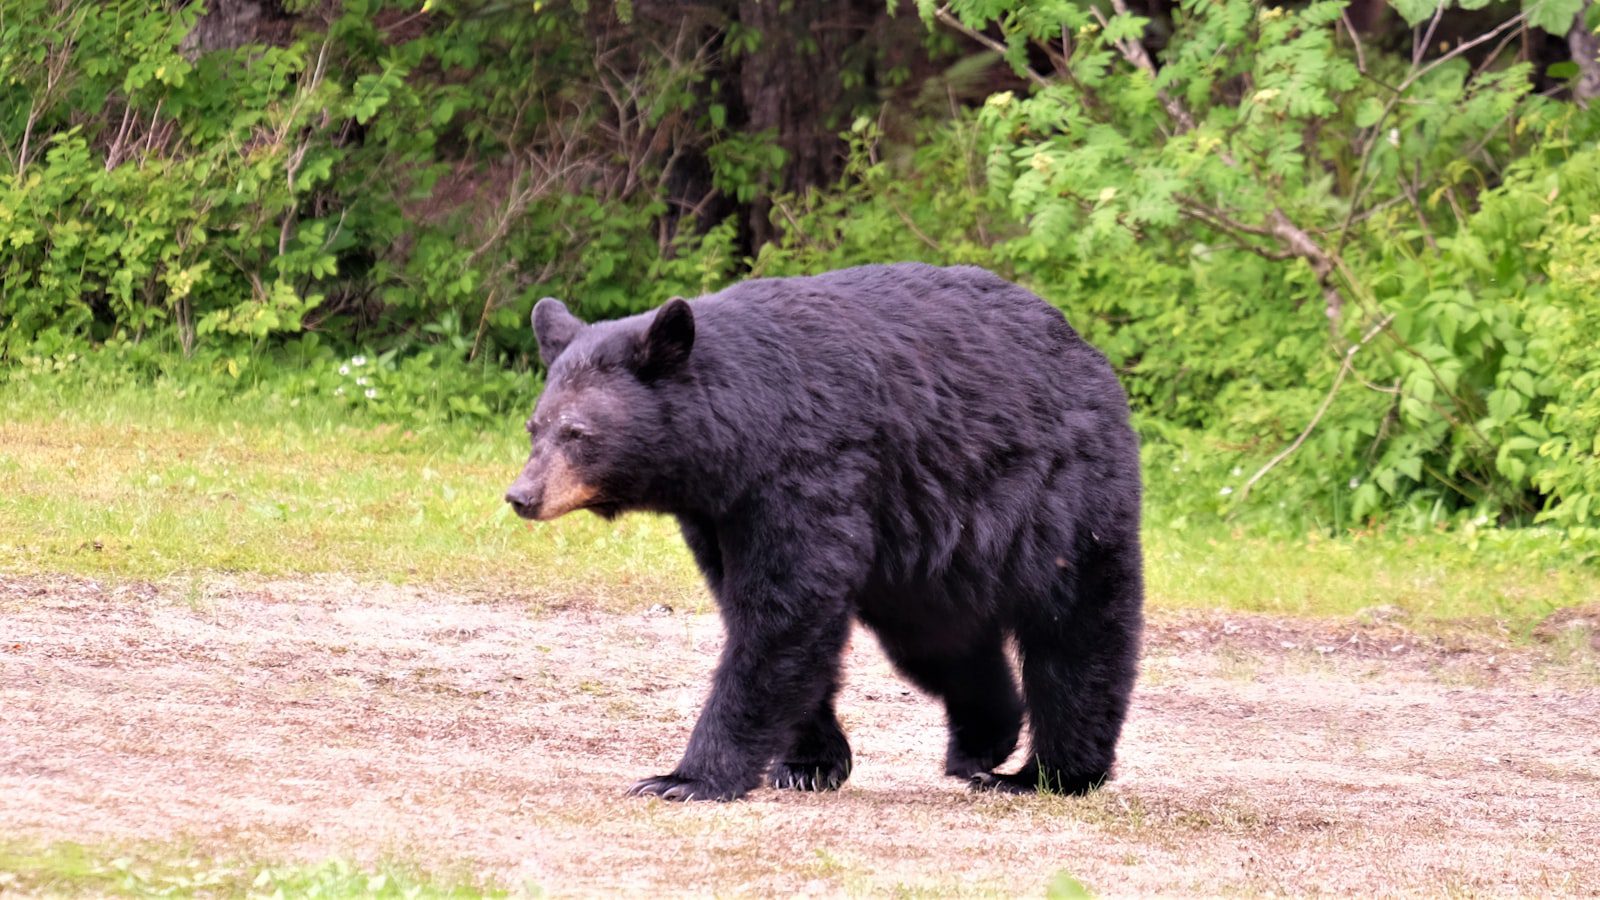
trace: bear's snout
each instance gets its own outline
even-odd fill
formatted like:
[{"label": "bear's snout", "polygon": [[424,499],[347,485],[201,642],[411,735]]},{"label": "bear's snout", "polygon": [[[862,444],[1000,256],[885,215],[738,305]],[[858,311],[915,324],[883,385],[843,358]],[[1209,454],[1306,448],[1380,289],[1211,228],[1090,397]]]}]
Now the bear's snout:
[{"label": "bear's snout", "polygon": [[510,488],[505,495],[505,499],[519,517],[526,519],[536,519],[538,515],[538,498],[532,489],[519,481]]},{"label": "bear's snout", "polygon": [[549,451],[544,453],[535,454],[506,494],[506,500],[521,518],[544,521],[559,517],[569,512],[594,506],[601,500],[599,490],[579,473],[561,451]]}]

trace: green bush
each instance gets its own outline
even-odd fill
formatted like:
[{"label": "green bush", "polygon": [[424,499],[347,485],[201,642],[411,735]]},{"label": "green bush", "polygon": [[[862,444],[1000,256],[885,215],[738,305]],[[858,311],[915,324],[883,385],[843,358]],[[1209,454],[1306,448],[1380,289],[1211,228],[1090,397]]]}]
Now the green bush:
[{"label": "green bush", "polygon": [[[1103,19],[1086,7],[1000,3],[954,9],[973,28],[999,25],[1011,60],[1034,89],[993,94],[975,117],[949,119],[923,133],[911,154],[885,151],[871,122],[857,122],[850,175],[837,191],[778,201],[788,232],[756,260],[757,272],[779,274],[892,258],[983,264],[1025,282],[1058,306],[1118,366],[1144,433],[1147,476],[1164,525],[1217,517],[1291,531],[1549,522],[1582,552],[1594,552],[1596,382],[1593,217],[1600,213],[1594,143],[1600,116],[1529,94],[1529,68],[1514,60],[1409,59],[1355,48],[1341,28],[1338,2],[1288,9],[1231,0],[1182,2],[1156,73],[1130,48],[1148,22],[1124,11]],[[1053,55],[1055,71],[1039,73],[1027,61]]]},{"label": "green bush", "polygon": [[[544,293],[572,297],[587,316],[612,316],[651,307],[674,291],[694,293],[728,278],[737,264],[730,225],[672,237],[662,230],[661,159],[649,153],[627,161],[635,178],[620,181],[609,168],[626,148],[607,140],[619,111],[598,105],[593,85],[606,77],[649,110],[631,127],[683,130],[713,117],[683,87],[701,72],[663,52],[618,62],[614,53],[591,49],[583,15],[434,6],[421,30],[387,29],[398,11],[415,18],[415,3],[349,0],[336,4],[324,29],[303,30],[283,46],[252,45],[191,55],[181,49],[204,4],[17,0],[0,28],[0,263],[0,362],[111,338],[153,339],[190,354],[203,345],[246,354],[314,330],[354,347],[374,341],[402,349],[443,342],[443,333],[470,335],[461,355],[527,367],[526,315]],[[730,191],[755,190],[782,156],[759,138],[705,125],[720,184]]]},{"label": "green bush", "polygon": [[[1518,30],[1565,32],[1579,7],[1575,0],[1545,0],[1457,21],[1485,30],[1409,52],[1441,7],[1429,0],[1394,5],[1415,33],[1394,43],[1354,41],[1338,1],[1277,8],[1249,0],[1181,0],[1167,29],[1124,7],[1002,1],[920,5],[975,52],[927,82],[953,86],[1002,57],[1025,85],[937,115],[888,92],[883,113],[854,121],[846,177],[829,190],[773,195],[783,156],[767,135],[741,132],[699,86],[714,76],[707,59],[628,40],[625,10],[434,2],[420,20],[414,3],[346,0],[278,46],[183,53],[201,5],[14,0],[0,35],[0,361],[16,378],[100,365],[246,397],[328,393],[366,416],[418,424],[438,418],[488,422],[520,408],[534,366],[525,317],[539,295],[564,296],[587,318],[626,315],[748,275],[782,275],[900,259],[984,265],[1030,286],[1061,309],[1117,366],[1136,409],[1157,521],[1167,527],[1226,516],[1251,527],[1289,531],[1535,525],[1578,554],[1600,553],[1599,313],[1592,301],[1600,276],[1600,113],[1532,90],[1533,84],[1575,76],[1572,65],[1537,74],[1516,50]],[[698,147],[723,197],[769,201],[778,238],[745,258],[738,218],[684,228],[666,199],[667,147]],[[721,52],[737,53],[761,37],[728,28]],[[1162,47],[1152,59],[1142,42],[1160,26]]]}]

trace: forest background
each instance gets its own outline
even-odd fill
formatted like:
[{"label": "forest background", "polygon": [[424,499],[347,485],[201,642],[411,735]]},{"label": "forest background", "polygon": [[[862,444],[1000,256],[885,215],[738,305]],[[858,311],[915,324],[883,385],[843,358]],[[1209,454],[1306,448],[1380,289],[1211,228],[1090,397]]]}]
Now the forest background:
[{"label": "forest background", "polygon": [[986,266],[1039,292],[1112,359],[1130,394],[1143,438],[1152,527],[1277,535],[1443,532],[1555,564],[1600,554],[1600,109],[1600,8],[1584,0],[1257,3],[1250,0],[1075,0],[603,2],[216,0],[212,3],[3,0],[0,4],[0,377],[16,395],[79,405],[130,387],[251,417],[301,408],[341,421],[490,434],[514,433],[541,375],[526,322],[538,297],[561,296],[587,319],[626,315],[742,280],[902,259]]}]

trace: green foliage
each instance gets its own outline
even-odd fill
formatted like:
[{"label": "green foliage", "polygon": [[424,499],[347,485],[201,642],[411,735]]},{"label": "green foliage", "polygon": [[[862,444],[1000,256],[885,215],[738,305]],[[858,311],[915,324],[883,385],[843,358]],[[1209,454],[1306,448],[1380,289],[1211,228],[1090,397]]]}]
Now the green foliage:
[{"label": "green foliage", "polygon": [[[314,406],[342,408],[363,421],[421,428],[447,423],[487,429],[501,428],[526,412],[540,384],[536,377],[491,363],[463,361],[461,349],[470,339],[459,334],[445,334],[431,347],[407,354],[396,349],[358,351],[345,355],[313,334],[276,348],[253,352],[236,346],[202,347],[187,358],[168,352],[156,345],[118,335],[92,351],[39,352],[37,345],[17,357],[10,369],[0,370],[0,385],[34,386],[50,378],[77,385],[86,390],[85,403],[96,393],[129,388],[160,392],[170,390],[188,402],[209,405],[239,405],[245,408]],[[427,327],[438,333],[448,332],[449,321]]]},{"label": "green foliage", "polygon": [[[1026,68],[1029,57],[1013,52],[1011,62],[1037,85],[1027,97],[1007,91],[990,97],[979,118],[987,147],[985,175],[992,194],[1027,231],[996,244],[991,252],[1056,303],[1118,364],[1141,418],[1151,479],[1180,489],[1187,500],[1169,510],[1180,527],[1193,516],[1242,515],[1253,521],[1338,530],[1379,520],[1413,528],[1470,522],[1559,522],[1574,541],[1596,547],[1577,517],[1591,515],[1593,408],[1580,384],[1593,384],[1595,324],[1576,300],[1593,270],[1590,216],[1600,213],[1600,178],[1589,155],[1597,117],[1532,96],[1527,65],[1491,57],[1472,66],[1455,52],[1407,59],[1354,47],[1341,25],[1341,3],[1320,1],[1294,10],[1231,0],[1185,0],[1156,68],[1137,44],[1149,22],[1125,12],[1107,16],[1085,7],[1000,3],[956,10],[974,28],[998,21],[1013,48],[1033,42],[1066,48],[1050,76]],[[1577,7],[1529,6],[1532,24],[1565,34]],[[1400,10],[1416,22],[1435,14],[1437,4]]]},{"label": "green foliage", "polygon": [[704,77],[704,60],[626,43],[613,22],[600,29],[597,49],[585,16],[437,4],[416,29],[395,26],[399,14],[416,21],[415,4],[401,0],[343,0],[283,43],[192,53],[182,43],[204,11],[203,4],[18,0],[0,28],[0,248],[0,363],[122,336],[192,352],[207,346],[243,358],[311,331],[356,346],[375,343],[413,353],[420,345],[464,357],[527,367],[526,312],[544,294],[571,296],[585,316],[613,316],[653,306],[674,290],[694,291],[725,280],[736,262],[731,227],[675,234],[663,225],[666,156],[655,148],[704,143],[717,187],[732,196],[751,197],[769,183],[784,161],[766,137],[724,129],[725,108],[702,108],[691,86]]},{"label": "green foliage", "polygon": [[1081,882],[1064,869],[1052,878],[1046,890],[1046,900],[1087,900],[1093,896],[1092,892]]},{"label": "green foliage", "polygon": [[[550,524],[525,523],[514,515],[501,496],[527,456],[527,437],[517,426],[533,397],[527,384],[512,408],[492,409],[490,418],[460,414],[451,403],[420,403],[400,417],[356,394],[356,380],[383,368],[377,360],[315,354],[252,367],[239,381],[160,354],[141,364],[139,352],[118,349],[58,360],[59,368],[19,373],[0,386],[0,575],[68,571],[113,578],[190,579],[227,571],[272,576],[335,571],[357,579],[445,584],[502,592],[507,584],[527,585],[529,603],[592,597],[601,607],[637,611],[661,601],[686,610],[710,603],[672,521],[641,515],[612,524],[594,516],[572,516]],[[436,362],[434,371],[463,386],[470,374]]]},{"label": "green foliage", "polygon": [[[403,898],[504,897],[510,894],[498,886],[473,883],[478,879],[447,881],[433,878],[411,866],[388,862],[375,866],[359,866],[338,858],[312,865],[296,864],[273,865],[200,857],[178,846],[150,845],[126,852],[62,842],[39,847],[8,841],[0,844],[0,889],[59,896],[172,897],[218,896],[342,898],[346,897]],[[538,891],[528,885],[523,892],[538,895]]]},{"label": "green foliage", "polygon": [[778,240],[761,248],[752,268],[757,276],[797,275],[888,260],[1001,266],[991,249],[996,235],[1010,228],[999,209],[982,190],[982,176],[974,166],[977,132],[969,116],[925,129],[909,152],[896,148],[893,160],[879,157],[884,140],[875,123],[859,118],[849,131],[850,157],[843,180],[833,191],[774,197],[774,221],[786,226]]},{"label": "green foliage", "polygon": [[[912,153],[884,151],[870,121],[856,123],[850,174],[837,192],[778,200],[789,229],[782,244],[764,249],[755,270],[776,275],[893,258],[980,263],[1021,280],[1058,305],[1117,365],[1137,411],[1155,516],[1178,530],[1225,516],[1274,530],[1339,532],[1368,527],[1480,529],[1485,523],[1552,523],[1564,529],[1554,540],[1582,553],[1595,551],[1595,378],[1600,325],[1589,311],[1595,267],[1592,216],[1600,213],[1594,115],[1529,96],[1529,70],[1515,60],[1407,59],[1355,48],[1340,27],[1340,3],[1318,3],[1296,10],[1228,0],[1181,3],[1154,77],[1131,49],[1150,23],[1126,13],[1102,17],[1086,7],[1004,3],[952,6],[973,28],[999,23],[1017,69],[1036,84],[1030,94],[996,92],[972,118],[949,120],[921,134]],[[1026,66],[1064,46],[1050,75]]]},{"label": "green foliage", "polygon": [[[1410,30],[1357,43],[1336,0],[1280,8],[1251,0],[1181,0],[1168,23],[1108,5],[990,0],[919,4],[925,21],[953,17],[969,29],[932,32],[928,46],[975,41],[907,105],[904,58],[885,54],[884,109],[850,125],[846,176],[830,190],[777,195],[786,158],[772,134],[742,129],[719,81],[718,60],[752,53],[768,36],[732,21],[708,26],[718,40],[656,40],[626,7],[341,0],[274,43],[197,53],[183,47],[201,4],[13,0],[0,30],[0,378],[77,369],[86,357],[118,360],[130,377],[214,396],[322,400],[378,422],[488,424],[525,406],[531,360],[526,314],[540,295],[564,296],[587,318],[623,316],[748,275],[784,275],[900,258],[984,265],[1027,284],[1059,307],[1117,366],[1135,407],[1160,521],[1178,530],[1226,517],[1254,527],[1298,532],[1533,525],[1581,555],[1600,552],[1600,362],[1595,361],[1600,113],[1531,92],[1538,76],[1572,82],[1578,67],[1558,64],[1539,76],[1516,50],[1529,28],[1565,35],[1580,7],[1574,0],[1533,0],[1468,16],[1484,3],[1395,2]],[[770,203],[777,239],[749,249],[741,215],[699,222],[672,192],[673,162],[693,149],[715,194],[732,204]],[[954,97],[999,59],[1025,83],[962,109]]]},{"label": "green foliage", "polygon": [[[438,583],[502,596],[514,584],[532,607],[577,602],[634,614],[660,602],[681,610],[709,610],[712,602],[671,518],[641,514],[610,522],[585,514],[534,524],[517,519],[500,497],[528,451],[521,429],[457,417],[389,424],[361,405],[346,406],[329,391],[307,392],[289,368],[232,392],[181,372],[130,383],[124,361],[92,355],[0,386],[0,575],[64,571],[106,579],[156,580],[202,594],[215,572],[267,577],[336,573],[362,581]],[[1358,534],[1334,541],[1316,533],[1265,537],[1196,516],[1183,528],[1174,527],[1172,506],[1188,503],[1191,474],[1168,476],[1152,465],[1145,528],[1148,594],[1153,608],[1229,609],[1292,616],[1351,616],[1377,605],[1419,630],[1461,619],[1524,637],[1555,608],[1588,602],[1600,589],[1600,571],[1572,564],[1554,530],[1463,526],[1458,533]]]}]

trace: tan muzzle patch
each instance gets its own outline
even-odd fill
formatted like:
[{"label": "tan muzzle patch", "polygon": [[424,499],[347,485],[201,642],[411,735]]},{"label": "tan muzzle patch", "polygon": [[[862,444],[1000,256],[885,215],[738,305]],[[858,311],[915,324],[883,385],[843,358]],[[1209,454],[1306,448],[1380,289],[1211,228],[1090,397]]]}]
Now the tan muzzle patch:
[{"label": "tan muzzle patch", "polygon": [[540,520],[550,520],[587,505],[594,501],[599,493],[597,488],[581,479],[564,455],[557,450],[549,467],[540,504],[535,517]]}]

